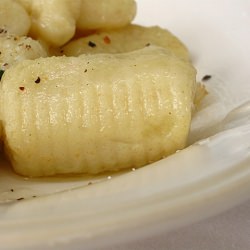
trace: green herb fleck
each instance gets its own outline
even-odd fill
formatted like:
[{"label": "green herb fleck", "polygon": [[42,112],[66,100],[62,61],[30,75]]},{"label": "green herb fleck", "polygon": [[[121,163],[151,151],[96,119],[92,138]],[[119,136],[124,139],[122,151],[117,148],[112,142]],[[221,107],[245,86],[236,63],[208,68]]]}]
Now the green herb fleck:
[{"label": "green herb fleck", "polygon": [[0,69],[0,81],[5,71]]}]

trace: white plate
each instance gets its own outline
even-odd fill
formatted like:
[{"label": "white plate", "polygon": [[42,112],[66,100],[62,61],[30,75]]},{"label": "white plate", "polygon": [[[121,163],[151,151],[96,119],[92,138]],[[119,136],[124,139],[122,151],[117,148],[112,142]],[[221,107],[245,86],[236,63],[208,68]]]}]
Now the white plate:
[{"label": "white plate", "polygon": [[[223,0],[219,1],[180,0],[174,1],[166,0],[138,1],[138,16],[134,22],[147,25],[160,25],[172,31],[190,48],[195,66],[198,70],[198,81],[206,74],[212,75],[211,79],[205,83],[209,92],[200,110],[194,117],[190,137],[190,144],[202,138],[207,138],[166,159],[137,170],[110,176],[75,178],[55,181],[51,179],[37,180],[29,180],[18,177],[5,167],[0,170],[0,241],[3,248],[42,249],[82,249],[83,245],[87,249],[110,246],[118,242],[130,241],[135,238],[151,235],[163,230],[171,230],[216,214],[248,199],[250,188],[250,101],[250,69],[250,35],[249,31],[250,15],[250,2],[246,0],[238,1]],[[224,118],[230,111],[243,103],[243,105]],[[100,182],[89,186],[89,182]],[[16,201],[22,197],[26,199]]]}]

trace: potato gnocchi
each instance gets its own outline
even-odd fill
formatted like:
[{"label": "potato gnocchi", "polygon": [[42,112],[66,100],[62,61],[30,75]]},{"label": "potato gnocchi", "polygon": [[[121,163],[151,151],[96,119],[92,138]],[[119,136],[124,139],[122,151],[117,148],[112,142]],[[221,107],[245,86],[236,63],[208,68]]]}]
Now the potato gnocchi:
[{"label": "potato gnocchi", "polygon": [[68,56],[78,56],[82,54],[91,53],[120,53],[127,52],[143,48],[150,45],[154,45],[169,49],[177,56],[185,60],[189,60],[189,54],[187,49],[183,43],[176,37],[168,31],[157,26],[151,27],[145,27],[137,25],[129,25],[125,27],[118,29],[99,31],[89,36],[80,38],[69,43],[61,49],[62,53]]},{"label": "potato gnocchi", "polygon": [[80,6],[80,0],[68,1],[70,0],[29,0],[29,4],[27,4],[27,1],[20,0],[20,1],[30,14],[32,19],[31,28],[30,33],[33,37],[41,39],[45,41],[54,46],[59,46],[65,43],[71,39],[74,35],[76,26],[76,20],[80,14],[79,10]]},{"label": "potato gnocchi", "polygon": [[1,95],[1,118],[4,125],[4,138],[12,164],[18,174],[30,176],[44,176],[69,173],[98,173],[109,170],[118,170],[130,167],[138,167],[160,159],[184,147],[189,129],[194,93],[196,85],[195,77],[196,72],[192,65],[174,56],[166,49],[154,47],[150,47],[128,53],[84,55],[77,57],[55,57],[24,61],[6,71],[3,77],[0,91]]},{"label": "potato gnocchi", "polygon": [[4,32],[0,35],[0,69],[5,70],[21,61],[28,59],[35,59],[41,57],[47,57],[48,55],[47,51],[46,50],[39,41],[31,39],[31,38],[24,36],[22,36],[10,35]]},{"label": "potato gnocchi", "polygon": [[74,35],[76,28],[83,31],[88,30],[107,28],[117,28],[122,27],[130,23],[134,18],[136,11],[136,4],[134,0],[96,0],[92,1],[86,0],[76,0],[72,1],[68,0],[18,0],[31,16],[31,30],[30,32],[32,36],[43,40],[54,46],[61,46],[70,40]]},{"label": "potato gnocchi", "polygon": [[129,24],[134,19],[136,12],[136,4],[134,0],[97,0],[93,1],[85,0],[81,0],[81,13],[77,21],[77,28],[81,30],[92,30],[107,29],[111,29],[123,27]]},{"label": "potato gnocchi", "polygon": [[31,20],[27,12],[26,11],[20,4],[13,0],[0,0],[0,6],[1,4],[0,13],[0,29],[1,33],[7,30],[8,30],[8,33],[18,35],[20,36],[27,35],[31,25]]},{"label": "potato gnocchi", "polygon": [[[7,155],[17,174],[35,177],[85,173],[96,174],[106,171],[117,171],[127,168],[140,167],[163,158],[185,147],[193,110],[205,96],[206,90],[196,82],[196,71],[191,63],[188,51],[184,44],[170,32],[159,27],[147,27],[131,24],[136,12],[136,4],[134,0],[97,0],[93,1],[81,0],[72,1],[66,0],[8,0],[9,2],[2,10],[6,16],[6,20],[0,16],[0,135]],[[13,4],[13,9],[7,8],[9,3]],[[13,16],[15,21],[10,21]]]}]

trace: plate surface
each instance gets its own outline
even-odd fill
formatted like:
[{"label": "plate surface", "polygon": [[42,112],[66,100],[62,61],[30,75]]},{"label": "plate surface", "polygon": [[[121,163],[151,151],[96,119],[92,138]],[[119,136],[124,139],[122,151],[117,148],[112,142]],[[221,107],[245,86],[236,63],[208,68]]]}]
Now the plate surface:
[{"label": "plate surface", "polygon": [[135,23],[147,25],[159,25],[170,30],[182,40],[190,50],[194,64],[198,71],[197,80],[201,80],[204,75],[212,75],[211,79],[204,82],[209,92],[200,109],[194,116],[189,140],[190,146],[168,158],[134,171],[130,170],[116,175],[90,176],[57,180],[49,179],[24,179],[16,176],[6,166],[3,160],[0,172],[0,242],[5,248],[32,249],[82,249],[83,244],[86,249],[98,248],[115,244],[154,234],[163,230],[171,230],[208,217],[223,211],[248,199],[250,190],[250,70],[250,35],[249,31],[250,15],[250,2],[246,0],[239,1],[223,0],[219,1],[179,0],[174,1],[166,0],[138,1],[138,13]]}]

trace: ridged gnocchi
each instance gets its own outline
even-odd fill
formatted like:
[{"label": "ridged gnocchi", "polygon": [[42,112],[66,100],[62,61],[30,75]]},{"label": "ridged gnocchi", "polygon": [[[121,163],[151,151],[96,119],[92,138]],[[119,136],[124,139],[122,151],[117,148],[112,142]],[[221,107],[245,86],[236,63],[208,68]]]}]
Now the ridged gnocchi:
[{"label": "ridged gnocchi", "polygon": [[102,54],[84,55],[77,57],[61,57],[41,58],[34,60],[26,60],[6,70],[1,81],[0,96],[0,116],[3,127],[3,137],[7,152],[15,171],[21,175],[32,176],[45,176],[71,173],[99,173],[105,171],[113,171],[131,167],[138,167],[160,159],[184,147],[189,130],[193,102],[196,86],[196,71],[190,63],[180,59],[167,50],[159,47],[150,46],[143,49],[121,54]]},{"label": "ridged gnocchi", "polygon": [[147,27],[131,24],[136,12],[136,2],[132,0],[4,0],[0,0],[3,6],[0,17],[0,140],[15,172],[21,175],[35,177],[85,173],[92,174],[140,167],[163,158],[185,147],[193,112],[207,93],[205,87],[196,82],[196,69],[192,66],[189,53],[185,45],[169,31],[157,26]]}]

